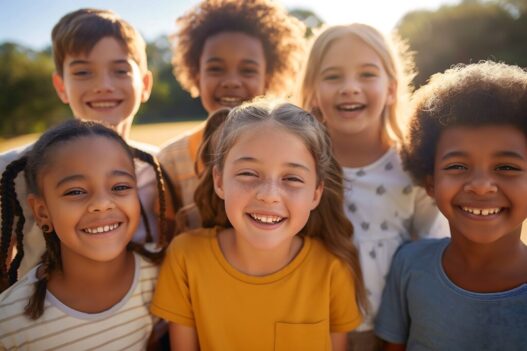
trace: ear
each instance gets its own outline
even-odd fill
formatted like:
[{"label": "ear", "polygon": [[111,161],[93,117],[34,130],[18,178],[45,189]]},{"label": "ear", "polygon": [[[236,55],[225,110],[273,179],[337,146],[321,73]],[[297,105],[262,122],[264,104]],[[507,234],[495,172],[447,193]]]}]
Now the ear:
[{"label": "ear", "polygon": [[218,168],[215,165],[213,168],[213,175],[214,189],[216,193],[220,198],[224,200],[224,195],[223,182],[222,175]]},{"label": "ear", "polygon": [[314,197],[311,206],[311,210],[313,210],[319,205],[324,189],[323,183],[321,182],[317,187],[315,190],[314,195]]},{"label": "ear", "polygon": [[153,85],[153,76],[151,71],[147,70],[144,74],[142,78],[143,88],[141,96],[141,102],[143,103],[147,101],[148,101],[149,97],[150,97]]},{"label": "ear", "polygon": [[425,189],[427,193],[430,197],[435,198],[435,194],[434,181],[433,176],[429,175],[427,175],[425,179]]},{"label": "ear", "polygon": [[44,225],[48,225],[51,229],[53,227],[51,218],[49,212],[45,203],[43,199],[33,194],[29,194],[27,200],[37,224],[41,227]]},{"label": "ear", "polygon": [[63,103],[68,104],[69,100],[67,94],[65,90],[65,86],[63,78],[56,72],[55,71],[52,75],[52,82],[56,92],[58,96],[61,100]]},{"label": "ear", "polygon": [[390,106],[394,104],[396,98],[397,86],[397,82],[393,79],[389,81],[387,98],[386,103],[386,105]]}]

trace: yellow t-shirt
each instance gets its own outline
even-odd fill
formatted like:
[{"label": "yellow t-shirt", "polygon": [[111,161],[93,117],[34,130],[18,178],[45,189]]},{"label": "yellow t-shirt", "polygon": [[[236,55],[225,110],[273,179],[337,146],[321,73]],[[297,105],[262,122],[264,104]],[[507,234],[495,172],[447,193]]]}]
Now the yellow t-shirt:
[{"label": "yellow t-shirt", "polygon": [[343,262],[327,251],[319,241],[305,237],[303,247],[291,263],[276,273],[260,277],[243,274],[231,266],[224,257],[217,240],[217,228],[196,230],[182,234],[172,241],[161,269],[151,309],[152,313],[168,321],[196,328],[202,351],[213,350],[304,350],[331,350],[330,332],[346,332],[352,330],[360,324],[361,316],[355,300],[355,289],[349,269]]}]

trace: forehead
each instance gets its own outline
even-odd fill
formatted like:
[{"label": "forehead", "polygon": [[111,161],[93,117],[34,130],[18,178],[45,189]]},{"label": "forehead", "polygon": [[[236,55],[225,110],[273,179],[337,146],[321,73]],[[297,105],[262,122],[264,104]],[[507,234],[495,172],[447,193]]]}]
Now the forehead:
[{"label": "forehead", "polygon": [[105,136],[83,136],[54,145],[47,156],[47,162],[46,167],[49,173],[75,172],[83,172],[94,173],[94,171],[106,171],[110,168],[116,168],[133,169],[133,161],[121,144],[117,141]]},{"label": "forehead", "polygon": [[519,129],[510,125],[488,125],[479,127],[471,126],[461,126],[449,127],[442,132],[437,143],[436,158],[436,162],[452,153],[475,157],[493,157],[504,153],[510,151],[517,153],[527,158],[527,139],[524,133]]},{"label": "forehead", "polygon": [[67,65],[73,61],[81,59],[96,63],[101,62],[103,63],[121,60],[125,60],[137,63],[132,54],[128,49],[127,46],[120,41],[113,37],[110,36],[101,38],[89,51],[83,51],[72,53],[67,53],[64,62]]},{"label": "forehead", "polygon": [[322,70],[330,66],[348,66],[370,64],[374,64],[380,68],[383,68],[383,66],[381,58],[373,48],[357,36],[352,34],[347,34],[334,40],[330,43],[326,52],[323,57],[321,67]]},{"label": "forehead", "polygon": [[249,59],[261,63],[265,63],[264,51],[262,42],[257,38],[246,34],[242,32],[221,32],[221,33],[208,37],[205,41],[200,59],[202,61],[207,60],[213,57],[223,59],[242,60]]},{"label": "forehead", "polygon": [[245,157],[250,157],[265,163],[301,163],[309,166],[310,169],[314,169],[315,161],[305,142],[301,137],[270,121],[267,121],[249,126],[243,129],[232,147],[228,152],[226,160],[234,160]]}]

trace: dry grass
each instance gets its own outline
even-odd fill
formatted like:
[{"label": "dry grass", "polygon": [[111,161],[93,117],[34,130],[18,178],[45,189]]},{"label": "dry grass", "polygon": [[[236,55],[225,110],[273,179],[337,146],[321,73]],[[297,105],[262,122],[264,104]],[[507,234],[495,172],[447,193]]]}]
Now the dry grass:
[{"label": "dry grass", "polygon": [[[169,140],[197,126],[201,122],[197,121],[192,121],[190,122],[183,122],[165,123],[141,125],[133,126],[131,132],[131,139],[134,140],[159,146]],[[29,134],[7,139],[0,139],[0,153],[10,149],[30,143],[36,140],[40,134]]]}]

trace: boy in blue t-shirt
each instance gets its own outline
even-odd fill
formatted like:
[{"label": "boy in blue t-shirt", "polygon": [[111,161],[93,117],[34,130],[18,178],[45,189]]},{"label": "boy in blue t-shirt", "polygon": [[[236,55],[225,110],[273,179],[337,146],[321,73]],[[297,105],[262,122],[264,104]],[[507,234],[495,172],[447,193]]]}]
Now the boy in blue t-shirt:
[{"label": "boy in blue t-shirt", "polygon": [[527,216],[527,72],[518,67],[492,62],[483,62],[465,66],[461,65],[433,76],[428,84],[416,92],[408,140],[402,151],[403,162],[413,176],[435,200],[439,209],[449,221],[451,238],[413,242],[402,247],[395,256],[388,278],[376,324],[376,334],[385,341],[384,350],[518,350],[527,348],[527,247],[520,241],[522,223]]}]

